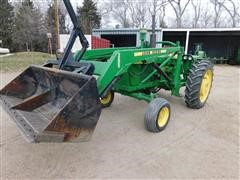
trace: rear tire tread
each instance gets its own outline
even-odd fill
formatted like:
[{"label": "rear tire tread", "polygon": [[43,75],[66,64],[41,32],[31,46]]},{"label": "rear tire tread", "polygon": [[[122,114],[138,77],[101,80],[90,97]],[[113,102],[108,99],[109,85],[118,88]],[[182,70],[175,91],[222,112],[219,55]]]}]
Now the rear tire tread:
[{"label": "rear tire tread", "polygon": [[185,95],[185,101],[186,105],[190,108],[197,109],[202,108],[207,100],[203,103],[200,102],[199,97],[200,90],[202,79],[206,71],[210,69],[213,71],[213,66],[211,62],[207,60],[202,60],[198,62],[194,64],[193,64],[192,68],[189,72],[189,73],[186,84]]}]

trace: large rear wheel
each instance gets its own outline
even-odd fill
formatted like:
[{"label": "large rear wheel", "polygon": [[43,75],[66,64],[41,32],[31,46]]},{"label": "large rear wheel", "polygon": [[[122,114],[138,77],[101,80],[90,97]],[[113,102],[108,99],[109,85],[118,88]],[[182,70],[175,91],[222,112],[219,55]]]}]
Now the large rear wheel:
[{"label": "large rear wheel", "polygon": [[206,60],[203,60],[193,65],[192,69],[190,70],[186,84],[185,95],[185,101],[188,107],[195,109],[197,109],[202,108],[205,104],[208,98],[212,86],[213,76],[213,66],[211,62]]}]

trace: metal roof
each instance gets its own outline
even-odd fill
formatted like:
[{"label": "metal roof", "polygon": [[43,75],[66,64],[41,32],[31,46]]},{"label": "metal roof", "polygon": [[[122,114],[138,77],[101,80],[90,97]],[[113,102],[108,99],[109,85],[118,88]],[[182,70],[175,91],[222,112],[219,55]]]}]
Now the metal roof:
[{"label": "metal roof", "polygon": [[240,28],[163,28],[162,31],[173,31],[177,32],[182,31],[189,31],[196,32],[194,31],[200,32],[198,31],[205,32],[217,32],[232,31],[240,31]]},{"label": "metal roof", "polygon": [[[113,34],[128,34],[130,33],[135,34],[139,32],[140,28],[119,28],[117,29],[93,29],[93,30],[94,33],[98,33],[107,34],[105,33],[110,34],[108,33]],[[161,29],[156,29],[156,31],[161,31]],[[151,31],[151,29],[147,29],[147,31]]]},{"label": "metal roof", "polygon": [[[195,32],[195,31],[200,32],[222,32],[227,31],[225,32],[234,31],[240,31],[240,28],[157,28],[156,31],[161,31],[178,32],[184,32],[188,31]],[[140,28],[117,28],[113,29],[93,29],[93,32],[111,33],[114,33],[119,34],[121,31],[121,33],[134,32],[132,33],[138,32]],[[151,31],[151,28],[145,28],[149,31]]]}]

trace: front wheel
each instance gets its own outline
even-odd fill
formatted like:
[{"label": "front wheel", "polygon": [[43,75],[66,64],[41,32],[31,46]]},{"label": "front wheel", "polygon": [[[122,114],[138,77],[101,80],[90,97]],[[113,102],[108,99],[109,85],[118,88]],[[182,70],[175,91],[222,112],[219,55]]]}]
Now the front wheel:
[{"label": "front wheel", "polygon": [[156,98],[152,101],[151,101],[149,105],[145,114],[145,125],[147,130],[153,132],[159,132],[165,129],[169,121],[171,112],[170,105],[167,100],[166,100],[162,98]]},{"label": "front wheel", "polygon": [[213,66],[211,62],[207,60],[203,60],[195,64],[193,64],[192,68],[189,73],[186,83],[185,96],[185,101],[188,107],[195,109],[197,109],[202,108],[205,104],[208,98],[212,86],[213,76]]},{"label": "front wheel", "polygon": [[113,91],[109,91],[103,98],[100,98],[100,101],[103,108],[107,108],[107,107],[111,106],[112,103],[114,99],[114,92]]}]

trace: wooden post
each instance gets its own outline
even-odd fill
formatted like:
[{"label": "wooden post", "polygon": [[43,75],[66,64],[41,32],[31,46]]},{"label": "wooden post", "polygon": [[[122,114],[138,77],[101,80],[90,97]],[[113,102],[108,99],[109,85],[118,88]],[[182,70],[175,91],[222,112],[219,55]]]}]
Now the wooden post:
[{"label": "wooden post", "polygon": [[52,34],[51,33],[47,33],[48,43],[48,53],[52,55]]}]

